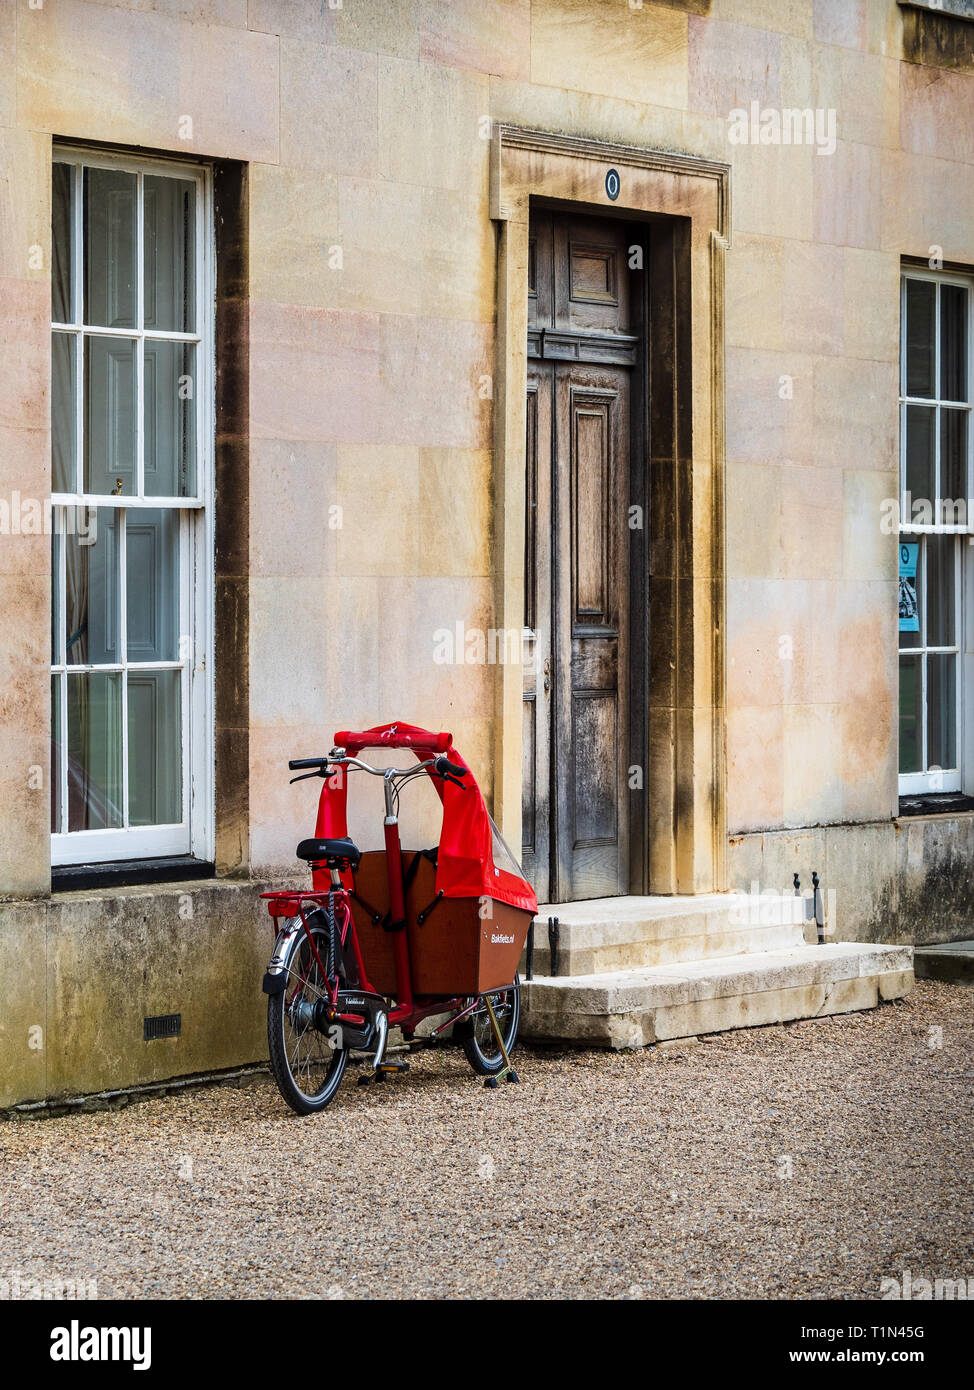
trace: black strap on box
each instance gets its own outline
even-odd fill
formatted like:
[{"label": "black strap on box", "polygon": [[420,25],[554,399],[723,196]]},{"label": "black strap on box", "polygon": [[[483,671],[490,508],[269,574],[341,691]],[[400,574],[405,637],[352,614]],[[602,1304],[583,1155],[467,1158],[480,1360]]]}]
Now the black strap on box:
[{"label": "black strap on box", "polygon": [[435,909],[444,895],[443,890],[438,890],[433,900],[418,914],[417,919],[418,925],[422,925],[429,917]]},{"label": "black strap on box", "polygon": [[383,920],[382,914],[377,911],[367,902],[363,899],[353,887],[349,892],[349,896],[363,909],[370,918],[372,925],[377,925]]}]

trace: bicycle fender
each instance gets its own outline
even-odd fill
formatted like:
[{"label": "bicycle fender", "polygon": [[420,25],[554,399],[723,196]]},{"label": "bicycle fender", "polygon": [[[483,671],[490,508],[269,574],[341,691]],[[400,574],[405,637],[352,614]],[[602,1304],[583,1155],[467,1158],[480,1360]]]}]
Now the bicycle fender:
[{"label": "bicycle fender", "polygon": [[262,991],[268,995],[274,995],[283,991],[286,985],[287,976],[284,970],[284,962],[289,947],[295,935],[304,929],[300,916],[296,916],[290,925],[281,930],[276,939],[273,951],[262,984]]}]

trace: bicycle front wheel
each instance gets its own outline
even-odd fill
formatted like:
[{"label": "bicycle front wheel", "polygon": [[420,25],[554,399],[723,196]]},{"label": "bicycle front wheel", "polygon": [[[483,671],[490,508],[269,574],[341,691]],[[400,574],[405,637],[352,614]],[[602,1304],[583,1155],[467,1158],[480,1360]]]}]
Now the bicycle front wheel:
[{"label": "bicycle front wheel", "polygon": [[[305,935],[303,931],[296,935],[284,962],[286,989],[268,999],[268,1040],[271,1069],[283,1098],[297,1114],[304,1116],[323,1110],[335,1096],[347,1065],[348,1053],[315,1026],[316,1006],[328,997],[325,978]],[[311,934],[321,963],[328,961],[328,936],[326,927],[311,926]]]},{"label": "bicycle front wheel", "polygon": [[[476,1074],[488,1077],[500,1072],[504,1065],[503,1056],[498,1044],[482,997],[472,1014],[455,1027],[453,1035],[461,1041],[467,1059]],[[489,993],[505,1049],[510,1054],[516,1041],[520,1017],[520,979],[516,974],[512,986]]]}]

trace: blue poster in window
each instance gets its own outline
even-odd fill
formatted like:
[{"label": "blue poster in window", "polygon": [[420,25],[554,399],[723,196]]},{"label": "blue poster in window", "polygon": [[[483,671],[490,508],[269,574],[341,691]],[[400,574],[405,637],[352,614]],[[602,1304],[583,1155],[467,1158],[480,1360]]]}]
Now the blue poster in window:
[{"label": "blue poster in window", "polygon": [[919,632],[919,608],[917,590],[917,568],[919,544],[899,544],[899,632]]}]

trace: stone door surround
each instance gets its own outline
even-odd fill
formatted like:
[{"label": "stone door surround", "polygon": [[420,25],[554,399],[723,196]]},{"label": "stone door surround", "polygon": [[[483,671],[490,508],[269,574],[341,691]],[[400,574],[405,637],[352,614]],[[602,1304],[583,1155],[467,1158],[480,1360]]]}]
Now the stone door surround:
[{"label": "stone door surround", "polygon": [[[497,620],[505,631],[522,629],[524,596],[525,427],[529,207],[533,201],[571,211],[618,215],[650,224],[650,397],[648,490],[650,657],[644,778],[646,815],[642,832],[642,882],[635,878],[630,891],[673,894],[718,891],[725,887],[726,833],[724,575],[724,260],[730,223],[730,166],[720,162],[499,124],[492,131],[490,214],[498,225],[496,363],[494,389],[494,547]],[[495,808],[510,844],[521,844],[521,667],[502,664],[496,668]]]}]

